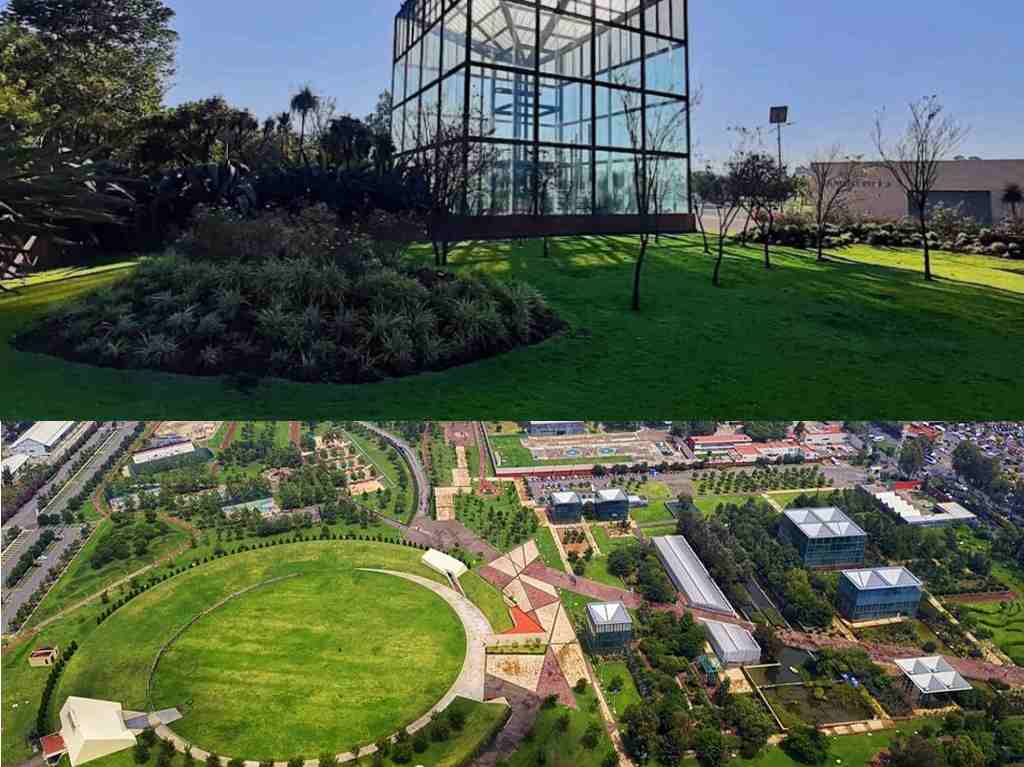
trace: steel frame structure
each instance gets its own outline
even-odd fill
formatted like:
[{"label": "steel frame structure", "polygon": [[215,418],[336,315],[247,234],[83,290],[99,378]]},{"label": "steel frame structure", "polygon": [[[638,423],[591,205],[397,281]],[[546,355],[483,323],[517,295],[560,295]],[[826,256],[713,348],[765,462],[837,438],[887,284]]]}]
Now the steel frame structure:
[{"label": "steel frame structure", "polygon": [[[691,144],[688,0],[405,0],[394,21],[392,133],[399,159],[431,149],[431,141],[422,137],[440,135],[442,123],[460,124],[459,140],[486,148],[498,159],[456,213],[455,222],[466,236],[492,237],[558,234],[631,233],[643,230],[680,233],[694,230],[691,195]],[[633,180],[656,162],[665,175],[655,210],[640,216]],[[531,175],[540,172],[552,177],[554,190],[541,201],[530,187]]]}]

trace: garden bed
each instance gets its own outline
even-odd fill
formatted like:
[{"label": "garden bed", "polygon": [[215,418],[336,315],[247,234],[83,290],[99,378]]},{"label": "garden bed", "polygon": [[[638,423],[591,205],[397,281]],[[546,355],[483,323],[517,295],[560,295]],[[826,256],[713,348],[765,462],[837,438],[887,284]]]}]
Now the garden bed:
[{"label": "garden bed", "polygon": [[867,693],[862,688],[856,689],[846,683],[794,685],[768,688],[761,690],[787,730],[799,725],[818,726],[867,720],[875,717],[875,712],[866,698]]},{"label": "garden bed", "polygon": [[537,291],[524,284],[475,275],[462,276],[408,265],[394,248],[337,230],[331,215],[314,208],[294,218],[270,213],[248,221],[212,214],[200,219],[174,251],[143,262],[131,277],[48,314],[14,340],[17,348],[111,368],[156,370],[198,376],[275,377],[314,382],[362,383],[453,367],[542,341],[565,328]]}]

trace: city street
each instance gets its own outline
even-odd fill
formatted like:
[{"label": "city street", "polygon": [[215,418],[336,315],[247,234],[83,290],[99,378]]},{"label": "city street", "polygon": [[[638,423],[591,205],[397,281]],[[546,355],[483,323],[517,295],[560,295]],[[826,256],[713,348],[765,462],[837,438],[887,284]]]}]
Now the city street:
[{"label": "city street", "polygon": [[[105,423],[81,450],[70,456],[55,476],[42,489],[49,491],[67,483],[45,509],[46,514],[61,514],[67,506],[68,501],[79,493],[126,438],[130,437],[138,421]],[[53,528],[59,537],[45,553],[46,562],[31,570],[15,588],[9,590],[4,587],[2,593],[3,601],[0,623],[5,631],[12,617],[44,580],[46,573],[78,535],[78,526],[64,527]],[[8,552],[4,552],[0,569],[4,583],[23,551],[36,542],[42,533],[36,523],[38,508],[38,492],[17,513],[2,529],[6,530],[16,525],[24,531]],[[96,445],[102,445],[84,468],[72,477],[71,460]]]}]

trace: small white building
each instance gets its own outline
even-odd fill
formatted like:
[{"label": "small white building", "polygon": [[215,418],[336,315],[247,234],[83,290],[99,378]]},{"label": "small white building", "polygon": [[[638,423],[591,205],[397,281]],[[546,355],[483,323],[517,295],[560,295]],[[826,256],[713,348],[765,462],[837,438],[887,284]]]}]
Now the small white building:
[{"label": "small white building", "polygon": [[71,696],[66,701],[60,712],[61,729],[60,734],[72,767],[131,748],[136,744],[136,737],[127,727],[121,703]]},{"label": "small white building", "polygon": [[700,619],[707,629],[710,644],[723,666],[738,666],[755,665],[761,662],[761,649],[751,633],[743,627],[727,623],[705,619]]},{"label": "small white building", "polygon": [[973,687],[941,655],[917,658],[898,659],[894,661],[904,674],[903,692],[912,702],[932,705],[944,701],[952,694],[970,691]]},{"label": "small white building", "polygon": [[443,575],[450,577],[456,581],[469,570],[464,563],[457,559],[436,549],[430,549],[422,556],[421,561],[427,566]]},{"label": "small white building", "polygon": [[29,460],[29,455],[21,453],[4,457],[0,469],[3,473],[10,472],[11,476],[16,479],[21,471]]},{"label": "small white building", "polygon": [[141,465],[154,461],[176,456],[187,455],[195,452],[195,445],[190,441],[184,441],[144,450],[133,454],[132,459],[133,464],[137,466]]},{"label": "small white building", "polygon": [[9,451],[10,455],[21,454],[29,456],[42,457],[48,456],[60,442],[64,438],[69,434],[75,424],[75,421],[38,421],[10,445]]}]

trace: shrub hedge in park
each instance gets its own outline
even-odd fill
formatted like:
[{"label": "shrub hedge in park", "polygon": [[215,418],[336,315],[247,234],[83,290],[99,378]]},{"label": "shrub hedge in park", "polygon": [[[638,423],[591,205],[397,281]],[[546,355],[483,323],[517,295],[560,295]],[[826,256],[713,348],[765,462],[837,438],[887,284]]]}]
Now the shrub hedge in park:
[{"label": "shrub hedge in park", "polygon": [[[986,228],[958,210],[938,206],[931,216],[928,237],[930,247],[947,251],[977,255],[990,255],[1017,259],[1024,258],[1024,221],[1007,220]],[[888,222],[850,221],[830,225],[826,228],[825,247],[832,249],[861,244],[876,247],[923,247],[923,239],[917,222],[909,219]],[[817,235],[813,220],[804,213],[786,213],[777,222],[771,237],[771,244],[808,249],[816,246]],[[752,242],[763,242],[763,234],[751,228],[745,238]]]},{"label": "shrub hedge in park", "polygon": [[[339,229],[336,217],[323,205],[292,214],[272,211],[250,219],[228,212],[204,212],[190,231],[167,254],[144,261],[132,276],[44,318],[16,340],[17,346],[91,364],[120,368],[141,368],[196,375],[276,376],[298,380],[361,383],[455,366],[544,340],[565,326],[535,289],[519,282],[506,282],[483,276],[461,276],[413,266],[403,256],[404,248],[367,235],[368,224]],[[372,229],[386,229],[387,214],[376,214]]]}]

